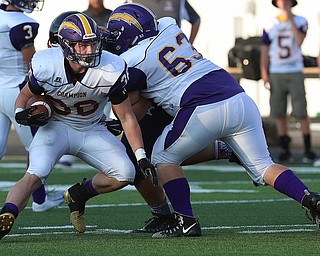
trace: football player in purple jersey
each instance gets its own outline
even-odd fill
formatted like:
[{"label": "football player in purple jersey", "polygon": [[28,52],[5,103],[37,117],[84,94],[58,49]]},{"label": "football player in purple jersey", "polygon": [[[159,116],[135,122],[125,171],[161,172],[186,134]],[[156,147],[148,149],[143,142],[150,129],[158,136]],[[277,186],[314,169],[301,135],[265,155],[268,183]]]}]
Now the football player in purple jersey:
[{"label": "football player in purple jersey", "polygon": [[219,138],[228,144],[240,160],[246,171],[255,184],[263,186],[269,185],[279,192],[295,200],[309,212],[316,224],[320,226],[320,194],[313,192],[287,167],[276,163],[271,159],[264,133],[260,113],[255,103],[231,75],[223,69],[202,56],[190,43],[185,35],[177,25],[174,19],[167,17],[156,20],[153,12],[145,6],[134,4],[125,4],[115,9],[110,17],[107,28],[114,36],[113,50],[126,61],[130,69],[130,80],[127,86],[127,90],[139,91],[144,98],[152,100],[175,119],[165,128],[152,149],[151,162],[156,165],[158,180],[163,187],[175,213],[175,220],[164,230],[153,234],[154,238],[185,236],[198,236],[202,234],[200,225],[193,212],[190,200],[190,187],[180,165],[186,159],[200,151],[215,140]]},{"label": "football player in purple jersey", "polygon": [[[139,126],[126,91],[125,86],[129,79],[127,66],[123,59],[111,53],[102,50],[101,43],[102,37],[97,25],[92,18],[80,13],[70,15],[64,19],[58,31],[59,47],[51,48],[35,53],[30,64],[29,80],[17,97],[15,104],[15,120],[22,125],[35,125],[40,126],[30,146],[29,154],[30,164],[24,176],[12,187],[0,212],[0,239],[9,233],[18,215],[25,207],[32,192],[40,186],[48,177],[57,161],[65,154],[75,155],[85,162],[97,169],[98,173],[90,180],[85,179],[66,190],[64,196],[70,211],[70,220],[76,231],[80,233],[85,232],[86,227],[84,215],[86,201],[93,197],[103,193],[108,193],[122,188],[134,181],[135,171],[133,164],[127,155],[124,145],[100,122],[104,114],[104,108],[108,101],[112,103],[113,110],[120,122],[134,152],[139,166],[145,176],[152,176],[155,186],[157,182],[154,166],[147,159]],[[54,110],[49,121],[40,114],[32,115],[33,107],[25,108],[28,98],[43,93],[50,99]]]}]

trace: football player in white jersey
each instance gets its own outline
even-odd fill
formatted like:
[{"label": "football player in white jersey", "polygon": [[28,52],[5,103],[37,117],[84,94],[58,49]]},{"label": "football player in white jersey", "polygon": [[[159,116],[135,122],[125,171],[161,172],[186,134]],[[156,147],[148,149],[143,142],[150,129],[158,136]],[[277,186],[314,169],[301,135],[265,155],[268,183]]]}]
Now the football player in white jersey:
[{"label": "football player in white jersey", "polygon": [[[155,233],[164,229],[174,218],[174,216],[171,211],[162,188],[161,186],[154,187],[150,181],[150,179],[146,179],[139,170],[139,166],[135,165],[136,169],[136,175],[134,185],[150,207],[152,216],[145,224],[143,228],[133,230],[134,233]],[[146,152],[148,158],[151,158],[152,149],[156,141],[166,126],[172,122],[173,117],[169,115],[159,106],[152,105],[151,101],[140,98],[139,100],[139,95],[134,92],[130,92],[129,95],[133,103],[137,101],[133,106],[134,111],[137,115],[143,138]],[[240,164],[240,162],[229,147],[224,142],[216,140],[200,152],[189,158],[181,164],[183,166],[215,160],[225,159]],[[133,163],[135,158],[135,157],[129,145],[125,134],[123,133],[120,141],[126,146],[127,152]],[[135,104],[139,106],[137,110]],[[145,106],[142,108],[142,104]]]},{"label": "football player in white jersey", "polygon": [[[155,168],[146,157],[140,129],[135,116],[132,111],[130,101],[124,88],[128,80],[128,73],[126,64],[120,57],[102,50],[101,45],[101,36],[95,21],[83,14],[74,14],[67,17],[60,26],[58,34],[60,47],[47,49],[36,53],[33,57],[31,63],[29,82],[24,86],[15,103],[15,118],[21,125],[36,125],[40,126],[30,146],[30,164],[25,175],[12,188],[7,195],[6,202],[0,212],[0,239],[9,233],[19,212],[24,209],[32,192],[44,182],[50,174],[55,164],[61,156],[67,153],[75,155],[100,171],[91,180],[78,183],[66,190],[64,196],[70,210],[70,219],[76,231],[80,233],[84,232],[86,227],[84,216],[85,202],[98,194],[111,192],[120,189],[133,182],[135,174],[134,166],[127,155],[123,145],[104,125],[99,123],[103,116],[104,107],[109,99],[112,104],[113,110],[119,119],[135,154],[139,166],[146,176],[152,175],[156,186]],[[52,102],[53,112],[49,120],[41,114],[31,115],[33,107],[25,108],[28,98],[44,93]]]},{"label": "football player in white jersey", "polygon": [[[143,228],[134,230],[134,233],[143,232],[150,233],[154,233],[163,229],[172,218],[171,212],[163,191],[161,187],[155,187],[150,180],[145,178],[139,167],[136,163],[136,158],[130,147],[130,145],[124,133],[121,140],[126,147],[127,152],[132,162],[134,163],[136,171],[135,179],[133,185],[135,185],[137,189],[150,207],[153,218],[146,222]],[[150,158],[153,145],[156,139],[161,133],[165,126],[171,122],[173,118],[163,111],[161,107],[149,108],[148,114],[141,120],[139,122],[142,132],[147,157]],[[49,33],[48,47],[59,47],[58,38],[58,30],[63,20],[69,15],[79,13],[75,11],[69,11],[62,13],[55,18],[50,26]],[[208,153],[210,160],[225,158],[231,158],[232,156],[231,150],[221,141],[216,141]],[[110,120],[112,121],[107,120],[105,123],[110,131],[115,135],[119,135],[119,131],[121,131],[121,124],[117,125],[117,120]],[[109,118],[109,113],[104,108],[104,114]]]},{"label": "football player in white jersey", "polygon": [[319,227],[320,209],[320,194],[310,191],[304,183],[287,167],[274,163],[270,156],[262,126],[260,113],[255,103],[244,91],[234,78],[223,69],[206,59],[196,51],[173,19],[168,17],[157,20],[151,10],[141,5],[135,4],[125,4],[115,9],[111,15],[107,27],[115,36],[114,51],[126,60],[130,69],[130,79],[127,89],[140,91],[141,95],[147,99],[151,99],[158,105],[163,107],[174,119],[164,130],[154,145],[151,159],[157,168],[157,174],[160,185],[162,185],[175,212],[175,219],[166,230],[155,233],[152,237],[201,236],[201,230],[200,225],[194,216],[190,200],[190,190],[189,185],[180,165],[184,160],[200,151],[213,141],[220,138],[229,145],[240,160],[252,180],[258,185],[268,185],[280,192],[295,200],[308,210]]},{"label": "football player in white jersey", "polygon": [[[63,19],[69,15],[79,12],[77,11],[67,11],[58,15],[52,22],[49,29],[49,34],[48,47],[59,47],[57,33],[58,35],[58,30],[61,23]],[[72,155],[64,155],[58,162],[56,166],[58,168],[71,168],[78,158]],[[104,113],[107,117],[109,117],[111,112],[111,105],[109,101],[105,108]],[[95,19],[94,20],[97,22]]]},{"label": "football player in white jersey", "polygon": [[[31,58],[35,52],[34,41],[38,33],[39,24],[23,12],[30,13],[36,10],[41,11],[44,1],[42,0],[26,1],[8,0],[6,4],[1,5],[0,10],[0,18],[2,21],[0,25],[0,43],[1,49],[0,56],[1,60],[0,67],[0,80],[1,84],[0,105],[0,159],[6,154],[6,145],[12,123],[27,153],[37,128],[18,125],[14,119],[14,102],[21,89],[26,82],[29,65]],[[57,206],[63,203],[63,194],[58,192],[47,194],[43,183],[32,195],[33,202],[31,207],[35,211],[44,211]]]},{"label": "football player in white jersey", "polygon": [[304,67],[301,46],[307,34],[308,24],[306,18],[292,13],[292,7],[297,5],[297,0],[272,0],[272,4],[279,9],[279,14],[268,22],[263,29],[260,65],[262,79],[266,88],[270,89],[270,115],[275,118],[277,132],[281,149],[278,159],[281,162],[292,162],[293,160],[290,148],[291,139],[288,135],[288,130],[287,107],[288,95],[291,99],[292,111],[291,115],[299,121],[305,147],[302,161],[306,163],[311,163],[315,160],[316,155],[312,150],[311,144],[310,123],[309,117],[307,111],[307,104],[303,71]]}]

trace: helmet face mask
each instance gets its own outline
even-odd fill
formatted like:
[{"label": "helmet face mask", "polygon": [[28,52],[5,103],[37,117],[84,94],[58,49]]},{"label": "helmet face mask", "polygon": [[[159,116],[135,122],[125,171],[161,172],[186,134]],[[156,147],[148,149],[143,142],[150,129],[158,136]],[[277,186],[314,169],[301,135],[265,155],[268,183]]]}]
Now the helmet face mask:
[{"label": "helmet face mask", "polygon": [[[75,62],[80,65],[84,67],[93,67],[98,65],[99,63],[96,65],[96,60],[100,60],[101,50],[99,55],[99,49],[101,49],[101,41],[92,41],[84,43],[80,42],[76,43],[73,45],[73,50],[76,61]],[[90,49],[90,53],[83,53],[81,52],[86,52],[86,49]]]},{"label": "helmet face mask", "polygon": [[111,34],[111,39],[108,41],[113,43],[112,49],[106,49],[112,51],[118,55],[126,51],[140,42],[141,40],[157,35],[158,31],[157,22],[155,18],[155,14],[148,8],[140,4],[124,4],[115,9],[111,14],[108,22],[107,27]]},{"label": "helmet face mask", "polygon": [[76,14],[72,14],[66,17],[61,24],[58,31],[58,41],[61,48],[66,59],[67,59],[83,67],[90,68],[98,66],[100,62],[102,50],[101,43],[101,39],[100,31],[97,25],[94,20],[82,13],[78,13]]},{"label": "helmet face mask", "polygon": [[8,3],[14,6],[22,11],[27,13],[31,13],[35,10],[37,11],[41,11],[43,7],[44,3],[44,0],[6,0]]}]

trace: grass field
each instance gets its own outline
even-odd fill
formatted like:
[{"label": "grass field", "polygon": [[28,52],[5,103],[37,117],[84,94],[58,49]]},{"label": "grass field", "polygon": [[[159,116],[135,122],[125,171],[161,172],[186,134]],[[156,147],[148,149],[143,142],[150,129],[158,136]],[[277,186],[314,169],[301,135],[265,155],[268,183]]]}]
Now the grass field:
[{"label": "grass field", "polygon": [[[9,235],[3,238],[0,242],[1,255],[69,255],[166,255],[310,255],[320,255],[320,246],[317,241],[320,236],[318,229],[306,218],[304,209],[297,203],[278,193],[269,187],[254,187],[243,169],[235,165],[227,165],[223,162],[216,165],[199,165],[186,168],[185,172],[189,179],[191,187],[191,197],[193,204],[194,212],[199,219],[203,232],[203,237],[193,238],[155,239],[149,234],[129,234],[130,230],[142,227],[145,220],[151,217],[149,209],[136,191],[131,187],[109,194],[100,195],[88,201],[85,214],[87,225],[87,232],[83,234],[75,234],[69,222],[69,209],[64,205],[43,213],[35,213],[30,209],[31,201],[25,210],[21,213]],[[91,178],[96,171],[84,165],[80,164],[71,169],[55,169],[47,182],[50,190],[53,186],[58,190],[63,190],[76,182],[81,181],[83,177]],[[12,164],[0,162],[0,204],[4,202],[8,190],[24,173],[23,165]],[[294,169],[299,177],[314,191],[320,191],[320,169],[308,167],[296,167]]]}]

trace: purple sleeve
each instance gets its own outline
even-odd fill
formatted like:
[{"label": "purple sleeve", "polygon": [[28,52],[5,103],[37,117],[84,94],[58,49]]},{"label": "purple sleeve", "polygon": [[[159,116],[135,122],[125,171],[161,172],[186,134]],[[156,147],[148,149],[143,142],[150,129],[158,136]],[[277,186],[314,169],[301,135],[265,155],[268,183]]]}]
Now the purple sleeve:
[{"label": "purple sleeve", "polygon": [[306,22],[307,23],[298,28],[300,31],[306,35],[308,30],[308,23]]},{"label": "purple sleeve", "polygon": [[9,34],[11,42],[15,49],[19,50],[19,51],[27,45],[30,44],[34,43],[34,39],[35,39],[38,33],[39,24],[37,23],[23,23],[14,27],[10,30],[10,34]]},{"label": "purple sleeve", "polygon": [[35,94],[39,95],[44,92],[43,86],[42,88],[38,83],[37,79],[35,78],[33,74],[31,74],[29,78],[29,87],[32,93],[33,92]]},{"label": "purple sleeve", "polygon": [[127,91],[140,91],[143,89],[147,88],[147,77],[145,73],[141,70],[136,68],[131,67],[130,69],[129,67],[129,80],[127,85],[126,86]]},{"label": "purple sleeve", "polygon": [[263,35],[262,33],[261,41],[263,45],[270,45],[271,44],[271,40],[270,40],[268,35],[264,29],[263,31]]},{"label": "purple sleeve", "polygon": [[129,78],[128,77],[128,73],[127,64],[125,64],[125,67],[122,73],[118,78],[116,82],[112,85],[108,94],[110,95],[114,93],[116,93],[123,90],[127,84]]},{"label": "purple sleeve", "polygon": [[109,97],[112,104],[118,104],[125,100],[127,97],[127,91],[139,91],[145,88],[146,88],[146,76],[141,70],[134,68],[128,68],[129,78],[126,83],[122,82],[121,80],[123,76],[123,75],[120,76],[118,80],[111,88],[109,93]]}]

